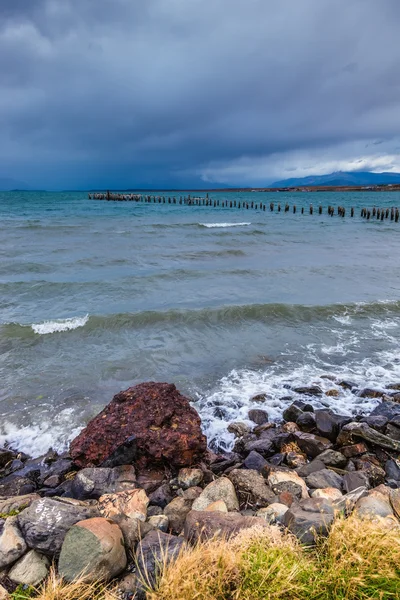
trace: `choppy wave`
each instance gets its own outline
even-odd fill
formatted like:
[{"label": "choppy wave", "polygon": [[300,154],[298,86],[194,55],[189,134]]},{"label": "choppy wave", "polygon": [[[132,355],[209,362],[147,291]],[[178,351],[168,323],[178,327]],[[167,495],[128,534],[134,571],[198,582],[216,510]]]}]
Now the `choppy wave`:
[{"label": "choppy wave", "polygon": [[369,303],[338,304],[324,305],[303,305],[274,303],[266,304],[228,305],[212,308],[153,311],[143,311],[135,313],[121,313],[106,315],[95,315],[55,320],[32,324],[8,323],[1,325],[2,333],[12,337],[27,336],[27,328],[38,334],[62,332],[82,327],[89,331],[94,331],[100,328],[104,330],[117,330],[125,328],[136,328],[154,325],[159,323],[180,324],[206,324],[215,325],[218,321],[229,326],[245,321],[262,322],[268,324],[281,324],[311,323],[333,319],[340,322],[344,316],[343,326],[348,324],[348,318],[370,318],[378,319],[376,328],[381,329],[393,327],[391,319],[396,316],[400,316],[400,301],[381,301]]},{"label": "choppy wave", "polygon": [[231,223],[225,222],[223,223],[199,223],[200,226],[208,228],[225,228],[243,226],[248,226],[252,224],[249,222]]},{"label": "choppy wave", "polygon": [[76,329],[80,327],[84,327],[89,319],[89,315],[85,315],[84,317],[74,317],[60,320],[50,321],[46,321],[42,323],[36,324],[31,325],[32,330],[37,334],[42,335],[54,333],[63,332]]}]

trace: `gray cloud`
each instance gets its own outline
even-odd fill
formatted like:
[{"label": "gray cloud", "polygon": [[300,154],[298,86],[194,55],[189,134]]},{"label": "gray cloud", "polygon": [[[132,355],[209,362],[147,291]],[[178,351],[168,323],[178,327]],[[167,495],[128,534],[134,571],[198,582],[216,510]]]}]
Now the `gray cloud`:
[{"label": "gray cloud", "polygon": [[283,0],[212,0],[112,0],[1,0],[0,11],[0,176],[25,179],[40,187],[58,187],[176,185],[207,183],[257,185],[293,172],[323,171],[334,166],[354,168],[357,163],[370,168],[400,168],[397,156],[400,134],[400,91],[398,25],[400,21],[399,0]]}]

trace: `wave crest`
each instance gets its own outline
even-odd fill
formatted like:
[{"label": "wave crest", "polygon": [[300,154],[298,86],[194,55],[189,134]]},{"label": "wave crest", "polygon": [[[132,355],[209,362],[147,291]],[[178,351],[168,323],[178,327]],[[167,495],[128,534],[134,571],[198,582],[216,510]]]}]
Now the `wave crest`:
[{"label": "wave crest", "polygon": [[89,318],[88,314],[83,317],[75,317],[59,320],[51,321],[47,321],[43,323],[31,325],[32,330],[37,334],[42,335],[54,333],[59,332],[63,332],[76,329],[85,326]]}]

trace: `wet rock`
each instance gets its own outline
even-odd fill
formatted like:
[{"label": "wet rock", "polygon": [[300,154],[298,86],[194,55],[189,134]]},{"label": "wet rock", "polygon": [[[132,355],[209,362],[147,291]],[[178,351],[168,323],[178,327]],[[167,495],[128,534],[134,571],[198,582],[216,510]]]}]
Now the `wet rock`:
[{"label": "wet rock", "polygon": [[26,477],[21,477],[16,474],[12,474],[0,480],[0,497],[9,497],[23,495],[27,495],[32,493],[36,491],[37,486],[31,480]]},{"label": "wet rock", "polygon": [[385,464],[385,472],[388,479],[391,479],[396,481],[400,481],[400,466],[399,461],[398,461],[394,459],[388,459]]},{"label": "wet rock", "polygon": [[349,381],[350,380],[342,380],[337,383],[337,384],[344,389],[348,390],[352,390],[357,388],[357,383]]},{"label": "wet rock", "polygon": [[293,391],[299,394],[311,396],[321,396],[323,393],[322,389],[318,386],[314,385],[316,386],[306,386],[293,388]]},{"label": "wet rock", "polygon": [[253,428],[253,433],[254,433],[258,436],[262,437],[265,432],[271,429],[275,429],[276,428],[276,424],[272,422],[268,422],[261,425],[257,425],[257,426]]},{"label": "wet rock", "polygon": [[311,497],[314,498],[323,498],[332,502],[335,502],[333,501],[343,498],[342,493],[338,488],[334,487],[327,487],[329,488],[318,489],[314,489],[311,493]]},{"label": "wet rock", "polygon": [[83,469],[77,474],[72,483],[72,489],[73,497],[77,499],[96,499],[105,494],[109,494],[129,490],[136,487],[136,479],[135,470],[133,466],[128,465],[114,468],[87,468]]},{"label": "wet rock", "polygon": [[343,482],[343,478],[335,472],[328,469],[323,469],[309,475],[306,479],[306,483],[308,487],[313,489],[326,488],[336,488],[340,490],[342,489]]},{"label": "wet rock", "polygon": [[347,446],[343,446],[341,449],[341,453],[347,458],[353,458],[368,452],[368,448],[364,442],[361,442]]},{"label": "wet rock", "polygon": [[202,458],[206,450],[206,439],[201,430],[201,421],[196,411],[190,405],[189,399],[180,394],[173,384],[153,383],[140,384],[116,395],[108,406],[88,424],[86,428],[71,442],[70,453],[76,465],[82,468],[91,465],[99,465],[108,459],[119,446],[132,436],[136,437],[137,451],[136,463],[142,468],[158,463],[169,465],[176,468],[190,466],[197,460]]},{"label": "wet rock", "polygon": [[366,423],[372,428],[382,433],[384,433],[386,425],[388,424],[388,418],[382,415],[379,415],[375,416],[367,416],[362,418],[361,421]]},{"label": "wet rock", "polygon": [[201,540],[203,541],[218,536],[228,539],[242,530],[256,526],[263,527],[269,526],[264,519],[248,516],[243,516],[238,513],[229,513],[225,514],[220,512],[191,511],[187,516],[184,529],[184,536],[187,541],[194,544]]},{"label": "wet rock", "polygon": [[293,533],[304,545],[314,545],[318,536],[327,534],[330,526],[334,518],[334,510],[331,502],[323,498],[309,498],[293,504],[284,516],[284,523],[291,533]]},{"label": "wet rock", "polygon": [[131,519],[137,519],[141,521],[145,521],[147,516],[147,508],[149,501],[149,499],[146,493],[143,489],[136,489],[128,491],[121,492],[114,494],[106,494],[100,497],[98,505],[99,510],[102,516],[109,519],[113,519],[118,515],[123,515]]},{"label": "wet rock", "polygon": [[259,403],[265,402],[268,398],[268,397],[266,393],[261,393],[256,395],[251,398],[250,402]]},{"label": "wet rock", "polygon": [[227,428],[228,432],[229,432],[235,435],[235,437],[241,437],[245,435],[246,434],[250,433],[251,429],[248,424],[241,422],[231,422],[228,426]]},{"label": "wet rock", "polygon": [[294,471],[274,469],[276,470],[271,470],[268,476],[268,483],[274,494],[278,496],[284,492],[288,492],[296,498],[307,498],[309,497],[306,484],[302,478]]},{"label": "wet rock", "polygon": [[282,416],[285,421],[297,423],[298,418],[303,414],[303,410],[295,403],[293,403],[283,411]]},{"label": "wet rock", "polygon": [[391,450],[400,451],[400,441],[393,440],[387,436],[378,432],[370,427],[365,423],[352,422],[343,427],[337,439],[337,443],[340,445],[347,445],[353,442],[355,438],[361,438],[373,444],[375,444],[382,448],[386,448]]},{"label": "wet rock", "polygon": [[315,429],[316,425],[316,419],[314,413],[310,412],[302,412],[298,417],[296,421],[296,424],[301,431],[306,432],[310,432]]},{"label": "wet rock", "polygon": [[192,508],[195,511],[203,511],[212,503],[219,500],[223,500],[225,503],[229,511],[235,511],[239,510],[239,503],[234,486],[231,480],[233,474],[236,470],[230,473],[229,478],[223,477],[212,482],[206,486],[198,498],[194,502]]},{"label": "wet rock", "polygon": [[17,517],[10,517],[5,522],[0,535],[0,569],[10,565],[20,558],[27,551],[27,545],[18,525]]},{"label": "wet rock", "polygon": [[16,456],[15,452],[9,449],[4,448],[0,448],[0,469],[2,469],[11,461],[16,458]]},{"label": "wet rock", "polygon": [[335,451],[331,449],[323,452],[318,456],[318,460],[323,461],[324,465],[342,469],[346,467],[348,461],[346,457],[340,452]]},{"label": "wet rock", "polygon": [[279,431],[273,436],[272,441],[275,449],[279,451],[280,452],[284,452],[286,453],[288,445],[291,444],[294,440],[293,434],[291,433],[283,432],[279,432]]},{"label": "wet rock", "polygon": [[15,583],[30,586],[37,586],[47,577],[49,570],[50,562],[48,558],[42,554],[39,553],[34,550],[31,550],[13,566],[7,576]]},{"label": "wet rock", "polygon": [[389,421],[396,417],[400,415],[400,406],[397,402],[389,401],[385,400],[378,404],[370,414],[372,416],[382,415],[388,418]]},{"label": "wet rock", "polygon": [[138,576],[136,595],[136,600],[145,600],[146,596],[146,586],[142,584],[146,582],[150,587],[154,586],[162,571],[162,567],[168,565],[169,562],[180,553],[185,543],[183,537],[177,537],[158,531],[151,531],[139,544],[136,551],[136,557]]},{"label": "wet rock", "polygon": [[262,469],[268,464],[266,460],[257,452],[255,451],[251,451],[246,458],[244,462],[244,467],[245,465],[246,469],[255,470],[261,472]]},{"label": "wet rock", "polygon": [[178,477],[178,482],[179,486],[185,489],[198,486],[203,480],[204,475],[202,469],[195,469],[185,468],[179,470]]},{"label": "wet rock", "polygon": [[248,418],[252,421],[258,425],[262,425],[268,422],[268,414],[265,410],[259,409],[252,409],[248,411]]},{"label": "wet rock", "polygon": [[127,562],[122,533],[119,527],[111,521],[101,517],[98,517],[79,522],[72,527],[66,535],[61,550],[58,566],[59,575],[67,581],[73,581],[81,577],[85,582],[96,582],[100,580],[107,581],[118,575],[126,568]]},{"label": "wet rock", "polygon": [[339,391],[337,389],[333,388],[326,391],[325,394],[328,397],[338,397],[339,395]]},{"label": "wet rock", "polygon": [[271,503],[274,499],[274,494],[266,483],[264,477],[257,471],[248,469],[244,470],[236,469],[231,472],[229,477],[239,498],[240,504],[242,506],[250,505],[250,506],[259,508],[264,507]]},{"label": "wet rock", "polygon": [[280,523],[283,524],[284,516],[289,509],[289,507],[283,504],[276,502],[271,504],[267,507],[262,508],[257,511],[256,516],[264,519],[270,524]]},{"label": "wet rock", "polygon": [[334,510],[342,512],[346,515],[350,514],[358,500],[368,494],[366,487],[362,486],[351,491],[334,501],[333,502],[333,506]]},{"label": "wet rock", "polygon": [[200,496],[202,492],[201,488],[191,488],[181,496],[176,497],[165,507],[164,512],[165,516],[167,516],[169,521],[169,529],[174,534],[179,535],[183,529],[186,517],[190,510],[191,510],[194,503]]},{"label": "wet rock", "polygon": [[385,392],[382,390],[375,389],[369,388],[365,388],[359,392],[359,396],[362,398],[382,398]]},{"label": "wet rock", "polygon": [[361,487],[368,489],[369,487],[369,481],[368,476],[364,473],[360,471],[356,471],[354,472],[346,473],[343,478],[343,488],[346,493],[351,492]]},{"label": "wet rock", "polygon": [[51,556],[57,553],[60,549],[67,531],[78,522],[98,515],[97,509],[91,506],[65,499],[59,499],[44,498],[35,501],[17,517],[19,527],[29,547]]},{"label": "wet rock", "polygon": [[151,505],[160,506],[158,507],[164,508],[173,498],[172,491],[169,484],[165,483],[160,486],[153,492],[149,494],[149,500]]},{"label": "wet rock", "polygon": [[167,516],[165,515],[157,515],[149,517],[148,521],[151,526],[156,529],[158,529],[163,532],[167,532],[169,527],[169,520]]},{"label": "wet rock", "polygon": [[21,511],[29,506],[34,501],[40,499],[39,495],[34,493],[22,496],[18,496],[7,498],[0,498],[0,514],[7,515],[13,512],[17,511]]},{"label": "wet rock", "polygon": [[314,458],[320,454],[324,451],[332,448],[333,444],[326,438],[322,437],[309,433],[302,432],[298,432],[293,434],[298,445],[302,451],[306,453],[308,457]]}]

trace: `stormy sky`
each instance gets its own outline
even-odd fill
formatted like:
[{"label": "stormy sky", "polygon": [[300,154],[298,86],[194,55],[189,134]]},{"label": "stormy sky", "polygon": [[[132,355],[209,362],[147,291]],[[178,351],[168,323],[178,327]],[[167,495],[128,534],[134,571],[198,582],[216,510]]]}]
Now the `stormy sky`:
[{"label": "stormy sky", "polygon": [[152,187],[262,186],[278,179],[344,170],[400,171],[400,1],[394,0],[0,0],[0,178],[12,178],[35,187],[53,189]]}]

